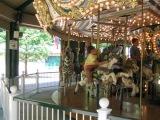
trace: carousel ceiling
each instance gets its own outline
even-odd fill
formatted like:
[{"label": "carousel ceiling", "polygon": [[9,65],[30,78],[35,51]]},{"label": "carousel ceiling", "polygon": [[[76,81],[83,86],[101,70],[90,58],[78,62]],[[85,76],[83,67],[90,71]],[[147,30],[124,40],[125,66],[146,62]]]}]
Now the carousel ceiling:
[{"label": "carousel ceiling", "polygon": [[[137,32],[141,31],[141,28],[148,27],[152,28],[146,31],[158,30],[158,28],[154,27],[159,25],[160,21],[159,16],[160,18],[160,0],[144,0],[144,21],[142,25],[142,4],[141,0],[137,1],[138,0],[13,0],[15,1],[7,0],[1,0],[0,2],[1,8],[7,8],[5,9],[0,9],[0,21],[4,22],[4,19],[8,21],[14,21],[14,18],[17,12],[21,10],[23,13],[23,18],[22,22],[30,24],[37,24],[31,16],[35,15],[38,20],[40,24],[44,29],[51,30],[57,30],[63,33],[69,33],[74,36],[85,37],[89,37],[97,39],[97,37],[104,40],[113,40],[119,37],[124,37],[137,34]],[[5,24],[0,24],[3,25]]]},{"label": "carousel ceiling", "polygon": [[41,26],[45,29],[54,29],[55,27],[60,30],[71,34],[71,35],[88,37],[92,37],[96,39],[98,37],[101,39],[109,40],[113,40],[118,37],[122,37],[129,36],[132,31],[136,31],[142,28],[160,24],[160,11],[159,13],[160,8],[159,3],[160,5],[160,0],[144,0],[143,5],[144,10],[143,19],[143,24],[142,21],[142,3],[141,1],[133,0],[34,0],[33,4],[37,12],[36,16]]}]

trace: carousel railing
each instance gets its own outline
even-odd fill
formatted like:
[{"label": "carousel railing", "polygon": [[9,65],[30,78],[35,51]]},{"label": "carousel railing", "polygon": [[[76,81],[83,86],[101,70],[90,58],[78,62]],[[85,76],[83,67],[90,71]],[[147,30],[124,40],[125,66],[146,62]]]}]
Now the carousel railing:
[{"label": "carousel railing", "polygon": [[[30,83],[32,87],[27,86],[27,82],[19,82],[19,89],[17,89],[17,86],[11,86],[9,90],[7,80],[6,81],[3,74],[2,78],[3,77],[0,83],[1,83],[1,90],[0,88],[1,94],[0,101],[2,105],[4,116],[4,120],[97,120],[95,119],[102,120],[127,120],[129,119],[112,116],[108,116],[108,115],[111,111],[111,109],[107,108],[109,104],[109,102],[107,98],[100,99],[100,104],[101,108],[96,111],[98,112],[91,112],[83,110],[75,109],[58,104],[54,103],[55,102],[51,103],[40,100],[36,100],[30,99],[30,95],[31,95],[33,91],[36,91],[36,93],[46,87],[50,87],[54,85],[49,84],[50,82],[46,80],[40,80],[40,77],[46,78],[46,76],[50,78],[51,73],[47,73],[50,75],[44,75],[44,73],[38,73],[38,74],[34,74],[26,75],[32,77],[36,80],[35,81],[35,85]],[[27,80],[23,74],[22,76],[16,77],[17,79],[14,80],[20,79],[23,81],[27,81]],[[45,86],[40,84],[44,83],[46,85]],[[29,88],[35,88],[34,89],[29,90]],[[53,73],[51,74],[55,74],[57,73]],[[35,75],[36,75],[36,79],[35,79]],[[59,87],[55,88],[58,89],[58,88]],[[46,84],[47,81],[47,86]]]},{"label": "carousel railing", "polygon": [[[130,119],[113,116],[109,115],[111,111],[112,110],[108,108],[109,104],[109,102],[107,98],[101,98],[99,102],[101,108],[97,109],[97,112],[91,112],[83,110],[76,109],[68,107],[61,105],[59,105],[52,103],[53,104],[46,102],[34,100],[25,99],[24,97],[20,96],[15,96],[14,99],[16,103],[17,107],[17,116],[15,120],[130,120]],[[13,118],[12,120],[14,120]]]},{"label": "carousel railing", "polygon": [[18,76],[13,79],[14,83],[16,84],[18,88],[23,94],[27,92],[29,92],[35,90],[36,90],[38,93],[39,89],[46,88],[54,87],[59,85],[59,72],[38,72],[38,69],[37,72],[32,74],[24,74],[24,73],[23,71],[22,75]]}]

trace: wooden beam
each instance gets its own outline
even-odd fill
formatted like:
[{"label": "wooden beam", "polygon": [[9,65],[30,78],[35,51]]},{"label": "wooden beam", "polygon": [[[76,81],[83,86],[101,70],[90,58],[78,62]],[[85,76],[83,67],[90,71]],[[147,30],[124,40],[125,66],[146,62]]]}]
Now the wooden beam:
[{"label": "wooden beam", "polygon": [[28,0],[23,3],[17,8],[15,9],[18,11],[23,11],[27,6],[33,2],[33,0]]},{"label": "wooden beam", "polygon": [[159,10],[160,10],[160,7],[158,3],[155,2],[157,1],[151,0],[148,1]]},{"label": "wooden beam", "polygon": [[[17,21],[16,20],[16,18],[15,18],[17,14],[17,11],[2,3],[0,3],[0,9],[1,7],[0,12],[0,20],[2,21],[6,21],[6,23],[13,22]],[[21,25],[25,25],[33,27],[37,27],[40,28],[39,24],[36,17],[34,15],[30,15],[30,14],[23,13],[22,17],[22,21]],[[5,25],[1,24],[5,27],[6,26],[8,25],[6,25],[4,26]]]},{"label": "wooden beam", "polygon": [[27,14],[23,14],[22,17],[22,19],[21,24],[24,25],[32,27],[40,28],[39,22],[38,21],[36,17],[37,16]]},{"label": "wooden beam", "polygon": [[[136,13],[141,11],[141,9],[142,11],[141,6],[139,6],[135,8],[131,8],[119,11],[120,12],[114,11],[116,12],[107,13],[107,10],[103,12],[104,13],[100,15],[100,19],[103,19],[115,17],[120,17],[124,15],[132,15]],[[151,8],[150,7],[147,3],[145,6],[144,4],[144,10],[147,9]]]},{"label": "wooden beam", "polygon": [[[111,23],[101,22],[93,21],[93,23],[106,25],[111,26],[126,27],[126,25],[121,24],[117,24]],[[129,26],[128,25],[128,27],[129,27]]]},{"label": "wooden beam", "polygon": [[6,21],[2,19],[0,19],[0,27],[6,30],[9,30],[10,27],[9,24],[10,26],[9,22]]},{"label": "wooden beam", "polygon": [[7,21],[14,22],[15,20],[16,11],[13,9],[2,3],[0,3],[0,20],[1,18]]}]

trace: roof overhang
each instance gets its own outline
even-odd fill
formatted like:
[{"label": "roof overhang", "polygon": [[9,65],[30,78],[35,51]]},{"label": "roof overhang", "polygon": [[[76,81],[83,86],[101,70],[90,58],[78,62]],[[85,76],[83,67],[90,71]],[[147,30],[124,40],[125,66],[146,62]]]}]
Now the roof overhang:
[{"label": "roof overhang", "polygon": [[[0,9],[1,7],[0,12],[0,27],[4,28],[5,29],[9,29],[9,23],[11,22],[15,22],[16,20],[16,16],[18,12],[14,9],[8,6],[3,3],[0,3]],[[24,13],[23,12],[22,17],[21,25],[25,25],[35,27],[41,28],[40,27],[36,17],[34,16],[36,15],[26,14],[28,13]]]}]

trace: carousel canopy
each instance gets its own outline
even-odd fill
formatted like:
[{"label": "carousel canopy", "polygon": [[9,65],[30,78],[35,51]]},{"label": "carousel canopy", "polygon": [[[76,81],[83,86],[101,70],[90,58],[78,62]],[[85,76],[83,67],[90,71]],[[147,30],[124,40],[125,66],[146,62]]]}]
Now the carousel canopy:
[{"label": "carousel canopy", "polygon": [[[44,29],[52,29],[56,27],[63,31],[69,32],[69,28],[71,27],[71,34],[79,36],[79,35],[91,37],[92,35],[97,38],[97,24],[100,24],[100,30],[99,30],[101,39],[102,38],[109,39],[111,38],[113,33],[117,36],[121,36],[123,37],[125,30],[126,26],[128,31],[133,31],[138,29],[141,27],[155,25],[159,25],[160,21],[159,17],[160,13],[159,10],[160,8],[159,3],[160,1],[156,1],[152,0],[141,2],[142,1],[132,0],[35,0],[34,2],[34,6],[37,12],[36,17],[37,17],[40,24]],[[143,3],[144,13],[144,21],[142,25],[142,5]],[[98,17],[98,13],[99,15],[99,20]]]},{"label": "carousel canopy", "polygon": [[[15,1],[7,0],[1,0],[0,5],[1,9],[0,10],[0,22],[1,26],[7,28],[9,22],[16,21],[17,14],[22,13],[21,24],[27,25],[34,26],[38,27],[39,25],[46,30],[51,31],[57,31],[62,34],[69,33],[73,36],[84,37],[91,37],[97,39],[101,39],[109,41],[110,40],[114,40],[118,38],[123,38],[127,36],[127,40],[132,35],[136,35],[141,32],[141,28],[148,27],[145,29],[149,31],[153,30],[153,28],[157,30],[160,22],[160,0],[145,0],[141,1],[133,0],[13,0]],[[142,3],[144,10],[143,19],[143,23],[142,20]]]}]

